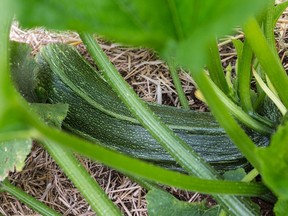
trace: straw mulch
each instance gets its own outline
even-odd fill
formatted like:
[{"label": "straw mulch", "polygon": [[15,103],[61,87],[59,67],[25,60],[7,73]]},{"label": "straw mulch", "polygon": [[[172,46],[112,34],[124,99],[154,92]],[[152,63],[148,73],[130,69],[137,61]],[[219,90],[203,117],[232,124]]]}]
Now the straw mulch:
[{"label": "straw mulch", "polygon": [[[87,203],[81,196],[77,190],[58,167],[45,150],[35,143],[32,151],[26,160],[26,165],[22,171],[17,173],[11,173],[9,177],[10,181],[38,199],[42,201],[63,215],[75,215],[90,216],[95,215]],[[102,47],[116,67],[144,101],[155,102],[179,107],[180,105],[173,83],[168,70],[167,65],[152,52],[146,49],[126,47],[120,44],[101,42]],[[137,184],[121,174],[102,165],[82,157],[81,162],[89,172],[101,186],[115,204],[119,206],[125,215],[142,216],[147,215],[146,202],[145,197],[146,191]],[[28,43],[32,48],[32,54],[36,54],[43,45],[56,42],[61,42],[75,45],[79,50],[89,61],[90,58],[76,33],[49,32],[41,28],[30,30],[22,30],[17,24],[13,24],[11,31],[11,40]],[[23,204],[6,193],[0,193],[0,214],[6,216],[27,215],[38,215],[36,213]],[[194,96],[195,89],[192,78],[186,73],[183,70],[180,74],[180,78],[191,108],[204,111],[207,110],[206,106]],[[280,56],[283,61],[283,65],[287,68],[286,46],[287,36],[287,22],[285,13],[277,25],[277,42]],[[224,68],[231,62],[233,71],[235,66],[235,50],[231,45],[231,41],[228,39],[220,43],[219,47]],[[197,193],[193,193],[177,190],[173,188],[166,188],[178,198],[189,202],[193,202],[205,199],[206,197]],[[269,215],[273,214],[269,204],[261,202],[262,215]],[[243,38],[240,32],[238,38]],[[209,197],[208,202],[213,203]]]}]

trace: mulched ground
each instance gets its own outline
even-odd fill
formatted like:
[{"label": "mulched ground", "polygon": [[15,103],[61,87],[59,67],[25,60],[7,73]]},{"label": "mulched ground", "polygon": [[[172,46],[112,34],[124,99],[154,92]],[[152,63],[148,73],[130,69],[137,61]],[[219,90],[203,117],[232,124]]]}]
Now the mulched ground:
[{"label": "mulched ground", "polygon": [[[22,171],[17,173],[11,173],[9,177],[11,182],[64,215],[79,215],[86,216],[95,215],[86,202],[81,196],[78,191],[64,175],[45,150],[35,143],[33,149],[26,161],[26,165]],[[101,42],[102,47],[116,67],[135,90],[142,99],[146,101],[160,103],[179,107],[179,101],[171,78],[169,74],[167,65],[162,61],[152,52],[146,49],[126,47],[120,44]],[[82,158],[81,162],[102,187],[113,202],[119,206],[125,215],[142,216],[147,215],[145,195],[146,191],[137,184],[126,177],[113,170],[87,159]],[[49,43],[60,42],[72,44],[76,45],[80,52],[89,60],[89,57],[77,34],[72,32],[67,33],[55,32],[49,32],[44,29],[23,30],[16,24],[14,24],[11,31],[11,39],[16,41],[29,43],[33,50],[32,54],[37,53],[42,46]],[[37,215],[36,213],[6,193],[0,194],[0,214],[5,216],[28,215]],[[287,48],[287,25],[288,23],[285,13],[278,23],[276,33],[279,53],[286,70],[288,66],[286,52]],[[190,107],[197,110],[206,111],[207,107],[194,96],[195,89],[192,78],[183,71],[179,74],[186,95],[189,100]],[[233,69],[235,65],[235,50],[231,45],[231,40],[228,38],[219,44],[223,65],[225,68],[230,63]],[[173,188],[166,188],[178,198],[190,202],[195,202],[207,198],[208,203],[213,204],[212,198],[195,193],[177,190]],[[271,205],[258,200],[257,202],[261,202],[262,211],[262,215],[273,215]],[[239,38],[243,37],[240,32]]]}]

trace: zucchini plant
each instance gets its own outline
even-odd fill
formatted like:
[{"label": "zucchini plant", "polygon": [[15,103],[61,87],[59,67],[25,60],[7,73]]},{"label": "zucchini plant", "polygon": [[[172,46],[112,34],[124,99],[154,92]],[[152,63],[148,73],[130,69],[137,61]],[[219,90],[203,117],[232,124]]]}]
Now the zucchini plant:
[{"label": "zucchini plant", "polygon": [[[100,1],[94,0],[68,2],[48,1],[2,1],[0,26],[4,28],[1,34],[0,61],[1,65],[0,94],[1,105],[0,116],[1,147],[26,143],[28,150],[32,139],[41,143],[78,188],[94,210],[100,215],[117,215],[121,214],[106,196],[96,182],[92,181],[74,157],[73,151],[114,168],[131,177],[151,191],[147,199],[151,202],[166,195],[165,203],[176,202],[176,214],[183,214],[187,209],[211,215],[260,215],[259,210],[248,196],[257,196],[266,199],[272,193],[277,199],[274,211],[277,215],[284,215],[288,206],[287,146],[288,136],[287,114],[288,100],[288,79],[277,53],[274,35],[274,27],[277,20],[288,5],[287,1],[276,6],[273,0],[237,1],[209,1],[201,2],[188,0],[179,2],[171,0],[147,1]],[[98,45],[91,33],[97,33],[111,39],[135,45],[142,45],[154,48],[171,67],[184,67],[191,75],[212,113],[199,113],[195,111],[187,110],[187,103],[178,85],[178,89],[185,110],[144,103],[124,80]],[[42,49],[35,59],[29,57],[29,50],[25,45],[11,44],[11,59],[9,59],[9,28],[14,15],[26,27],[43,26],[54,29],[78,31],[84,44],[103,74],[104,78],[85,62],[73,47],[62,44],[50,45]],[[238,58],[235,76],[232,80],[223,70],[216,41],[237,25],[241,25],[245,35],[244,41],[234,40]],[[204,210],[202,205],[190,206],[184,203],[176,201],[159,188],[159,183],[188,190],[211,194],[219,204],[219,208]],[[57,213],[16,189],[6,180],[0,183],[0,190],[9,192],[43,215],[56,215]],[[245,168],[248,173],[241,181],[224,180],[223,172],[240,167]],[[149,215],[167,215],[165,206],[148,205]],[[2,181],[7,175],[8,165],[0,175]],[[177,73],[171,69],[173,79],[177,84]],[[251,89],[251,82],[255,78],[257,86]],[[12,150],[10,154],[21,154]],[[61,124],[64,131],[60,130]]]}]

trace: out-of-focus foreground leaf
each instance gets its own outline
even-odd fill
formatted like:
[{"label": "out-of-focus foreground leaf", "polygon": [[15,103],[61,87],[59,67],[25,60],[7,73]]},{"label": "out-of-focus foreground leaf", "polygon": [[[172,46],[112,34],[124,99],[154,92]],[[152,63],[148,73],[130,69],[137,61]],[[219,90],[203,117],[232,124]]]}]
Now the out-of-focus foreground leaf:
[{"label": "out-of-focus foreground leaf", "polygon": [[44,122],[50,126],[55,127],[59,129],[61,128],[62,122],[65,118],[67,114],[68,110],[68,105],[66,104],[40,104],[34,103],[30,106],[32,106],[32,110],[37,113]]},{"label": "out-of-focus foreground leaf", "polygon": [[267,186],[280,198],[288,200],[288,171],[287,173],[288,167],[288,124],[286,121],[286,124],[282,126],[282,125],[278,128],[277,132],[272,136],[270,145],[266,148],[258,149],[257,153],[259,160],[261,163],[261,171],[263,179]]},{"label": "out-of-focus foreground leaf", "polygon": [[195,0],[183,0],[179,1],[171,0],[127,0],[123,1],[117,0],[75,0],[72,2],[67,0],[59,1],[54,0],[46,1],[28,0],[24,1],[16,0],[18,8],[17,19],[26,27],[43,26],[54,29],[83,31],[96,33],[121,42],[137,45],[143,45],[155,48],[163,54],[167,56],[175,56],[177,63],[186,66],[197,68],[203,65],[206,44],[217,35],[222,35],[228,33],[234,27],[242,23],[246,18],[250,16],[265,5],[268,0],[256,0],[252,1],[246,0],[224,0],[220,1],[212,0],[201,1]]},{"label": "out-of-focus foreground leaf", "polygon": [[279,199],[274,207],[274,211],[276,215],[277,216],[283,216],[287,215],[288,209],[288,199],[285,200]]},{"label": "out-of-focus foreground leaf", "polygon": [[246,173],[244,169],[242,168],[237,168],[239,169],[228,171],[226,171],[223,175],[226,180],[239,181],[240,181],[245,177]]}]

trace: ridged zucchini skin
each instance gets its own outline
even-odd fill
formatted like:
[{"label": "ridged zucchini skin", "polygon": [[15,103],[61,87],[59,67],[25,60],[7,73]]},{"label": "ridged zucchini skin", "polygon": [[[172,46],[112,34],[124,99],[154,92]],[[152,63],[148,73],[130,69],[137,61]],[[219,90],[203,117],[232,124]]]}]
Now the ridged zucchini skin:
[{"label": "ridged zucchini skin", "polygon": [[[35,90],[38,96],[38,102],[57,103],[65,103],[69,104],[69,110],[68,115],[63,124],[64,129],[69,131],[93,142],[99,141],[105,146],[133,156],[153,162],[172,169],[179,168],[174,160],[137,121],[131,114],[115,93],[102,78],[97,71],[88,64],[77,51],[74,47],[63,44],[52,44],[43,48],[36,58],[38,64],[40,69],[37,77],[37,84]],[[179,136],[207,161],[218,170],[228,170],[247,166],[247,161],[219,126],[210,113],[187,110],[161,105],[149,104],[150,108]]]}]

